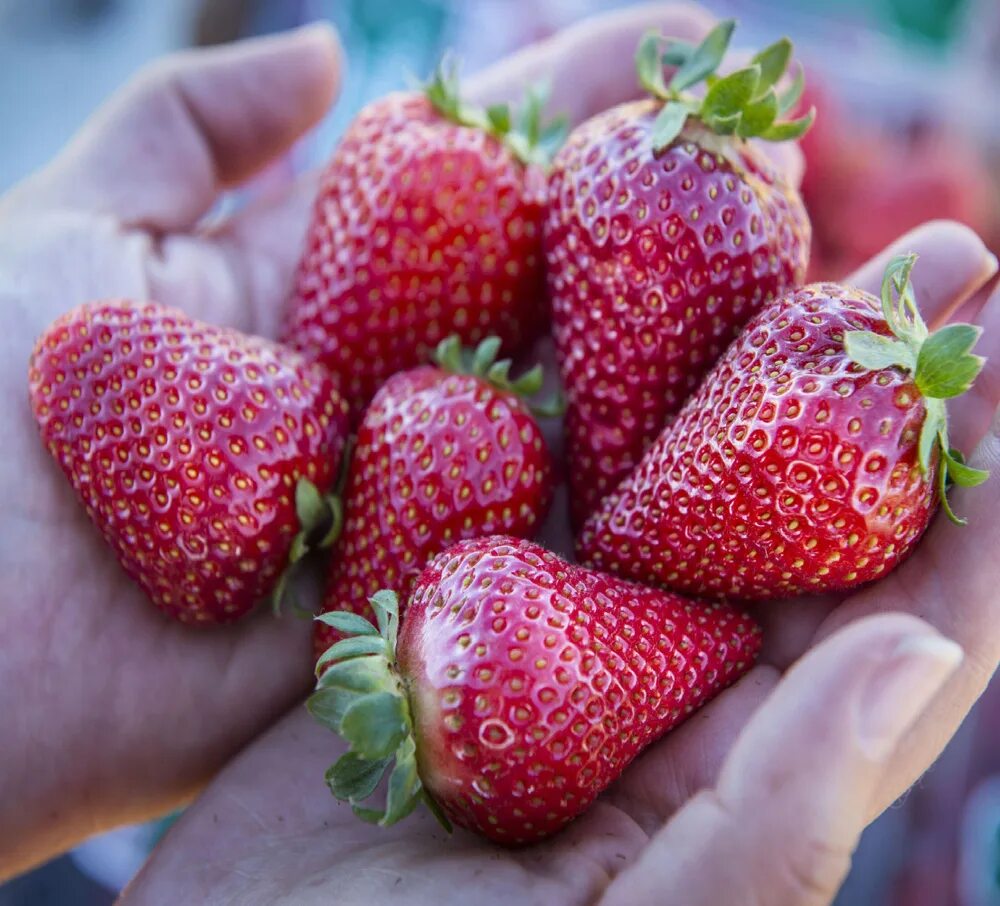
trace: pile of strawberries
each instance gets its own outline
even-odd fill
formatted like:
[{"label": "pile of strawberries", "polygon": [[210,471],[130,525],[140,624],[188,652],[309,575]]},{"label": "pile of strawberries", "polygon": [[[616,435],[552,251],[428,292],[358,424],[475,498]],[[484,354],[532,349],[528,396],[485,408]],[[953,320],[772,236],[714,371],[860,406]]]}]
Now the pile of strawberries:
[{"label": "pile of strawberries", "polygon": [[[238,620],[268,596],[280,604],[290,567],[312,552],[330,547],[327,592],[315,630],[318,684],[309,709],[350,744],[326,776],[332,791],[364,818],[388,825],[424,803],[439,817],[510,845],[538,840],[582,813],[639,752],[748,670],[762,645],[759,626],[732,604],[848,588],[880,578],[910,554],[933,514],[951,482],[973,486],[986,478],[948,445],[945,400],[966,390],[981,367],[974,328],[959,323],[928,334],[909,283],[913,255],[891,262],[879,298],[832,283],[803,286],[811,230],[799,196],[769,161],[764,143],[798,138],[814,115],[789,120],[803,83],[786,77],[792,46],[782,39],[727,76],[717,74],[734,26],[724,21],[697,46],[648,35],[636,52],[637,71],[649,98],[605,111],[566,136],[563,123],[542,123],[543,96],[532,92],[520,113],[464,103],[453,72],[443,67],[422,93],[392,94],[361,111],[326,168],[279,344],[205,324],[151,302],[99,301],[67,313],[39,339],[29,368],[30,398],[44,441],[124,567],[166,616],[199,626]],[[536,420],[561,408],[539,400],[542,369],[516,374],[513,358],[548,331],[554,340],[565,396],[566,465],[557,469]],[[559,471],[568,474],[578,565],[534,543]],[[365,806],[389,770],[383,809]]]}]

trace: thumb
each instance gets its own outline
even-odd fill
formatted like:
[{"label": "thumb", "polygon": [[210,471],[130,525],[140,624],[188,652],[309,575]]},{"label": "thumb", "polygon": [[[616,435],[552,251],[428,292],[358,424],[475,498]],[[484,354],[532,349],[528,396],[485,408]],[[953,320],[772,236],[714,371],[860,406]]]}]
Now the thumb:
[{"label": "thumb", "polygon": [[635,864],[620,874],[605,893],[604,906],[673,900],[692,906],[737,902],[773,906],[824,906],[832,901],[847,872],[884,768],[900,739],[961,662],[962,649],[916,618],[891,613],[858,621],[830,637],[793,667],[745,728],[726,761],[716,788],[697,795],[654,837]]}]

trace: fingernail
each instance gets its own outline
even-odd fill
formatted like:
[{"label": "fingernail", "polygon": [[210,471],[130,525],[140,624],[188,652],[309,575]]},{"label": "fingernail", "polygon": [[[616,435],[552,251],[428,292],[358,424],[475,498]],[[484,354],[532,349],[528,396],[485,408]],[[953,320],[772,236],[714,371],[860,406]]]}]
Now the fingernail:
[{"label": "fingernail", "polygon": [[895,749],[900,739],[912,725],[963,660],[963,651],[957,643],[939,635],[921,633],[903,637],[870,679],[860,701],[858,720],[858,739],[862,749],[873,760],[884,761]]}]

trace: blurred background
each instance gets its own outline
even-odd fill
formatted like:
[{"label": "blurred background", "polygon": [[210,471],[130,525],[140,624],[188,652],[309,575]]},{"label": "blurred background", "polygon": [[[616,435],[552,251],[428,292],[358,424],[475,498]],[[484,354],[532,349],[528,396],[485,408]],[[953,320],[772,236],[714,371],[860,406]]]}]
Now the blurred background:
[{"label": "blurred background", "polygon": [[[937,216],[961,220],[978,231],[996,253],[1000,248],[1000,2],[985,0],[705,0],[715,14],[740,18],[737,42],[756,47],[788,33],[807,72],[807,98],[819,111],[818,123],[802,142],[808,163],[803,194],[814,223],[813,277],[840,277],[910,227]],[[219,43],[327,18],[339,28],[350,65],[340,102],[318,129],[255,183],[278,181],[324,160],[350,118],[367,100],[404,85],[405,74],[426,75],[446,47],[456,48],[469,73],[590,13],[625,5],[614,0],[160,0],[0,0],[0,193],[53,156],[94,108],[142,64],[177,48]],[[995,682],[940,760],[915,789],[867,831],[837,906],[1000,906],[1000,683]],[[170,822],[119,830],[88,842],[73,853],[0,888],[0,906],[102,906],[111,902]]]}]

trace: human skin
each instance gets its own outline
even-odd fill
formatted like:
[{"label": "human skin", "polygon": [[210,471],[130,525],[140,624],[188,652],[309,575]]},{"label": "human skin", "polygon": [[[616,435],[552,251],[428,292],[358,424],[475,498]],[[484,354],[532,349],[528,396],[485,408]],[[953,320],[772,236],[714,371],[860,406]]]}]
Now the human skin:
[{"label": "human skin", "polygon": [[[0,497],[6,522],[0,564],[5,583],[0,619],[0,877],[21,871],[99,830],[161,812],[186,801],[245,745],[300,699],[310,685],[309,624],[260,614],[232,628],[198,633],[162,619],[126,579],[41,447],[26,401],[26,364],[34,339],[51,320],[77,303],[100,297],[154,298],[205,319],[273,336],[306,224],[312,183],[306,180],[223,221],[201,221],[220,193],[264,166],[321,116],[336,93],[342,60],[330,31],[317,29],[161,62],[119,93],[54,163],[0,199],[0,305],[6,317],[0,339]],[[358,844],[386,847],[388,861],[372,860],[370,870],[471,856],[472,868],[538,862],[584,901],[626,865],[641,865],[639,855],[667,819],[698,790],[715,784],[725,754],[792,661],[839,626],[890,610],[917,614],[935,628],[913,623],[897,637],[941,632],[960,643],[966,657],[930,703],[887,756],[872,760],[870,797],[846,810],[859,827],[892,801],[931,763],[991,676],[998,658],[998,481],[955,494],[955,506],[971,520],[964,530],[938,520],[911,561],[882,583],[847,600],[802,601],[761,609],[772,640],[760,667],[633,766],[614,792],[566,835],[531,856],[503,859],[474,841],[429,846],[428,826],[417,816],[382,838],[350,820],[321,787],[322,765],[336,756],[336,744],[294,712],[224,772],[168,839],[133,891],[153,902],[181,863],[235,869],[267,842],[268,872],[284,878],[300,847],[342,868]],[[586,22],[483,73],[469,88],[484,100],[516,95],[526,81],[548,72],[556,88],[553,106],[579,119],[635,93],[631,54],[640,32],[654,26],[691,39],[704,32],[709,19],[692,7],[651,5]],[[997,265],[973,234],[955,224],[930,224],[899,242],[921,254],[914,285],[926,319],[940,323],[990,279]],[[984,468],[1000,466],[1000,439],[989,428],[1000,398],[1000,300],[962,312],[988,327],[979,351],[994,357],[970,394],[954,404],[953,438]],[[226,896],[210,877],[187,873],[208,901]],[[594,853],[575,872],[575,855],[546,863],[547,853],[575,847]],[[877,287],[884,259],[852,278],[866,289]],[[879,647],[856,642],[831,655],[835,661]],[[801,161],[786,147],[782,162],[793,176]],[[220,814],[227,833],[208,833]],[[261,772],[281,758],[279,776]],[[941,652],[927,664],[951,664]],[[441,869],[440,883],[457,880]],[[560,544],[558,524],[548,540]]]}]

